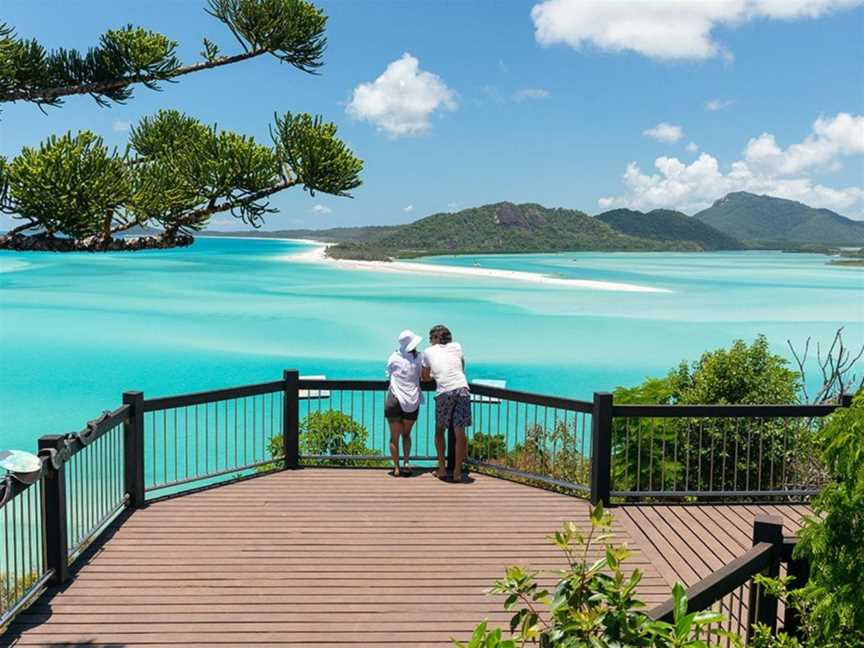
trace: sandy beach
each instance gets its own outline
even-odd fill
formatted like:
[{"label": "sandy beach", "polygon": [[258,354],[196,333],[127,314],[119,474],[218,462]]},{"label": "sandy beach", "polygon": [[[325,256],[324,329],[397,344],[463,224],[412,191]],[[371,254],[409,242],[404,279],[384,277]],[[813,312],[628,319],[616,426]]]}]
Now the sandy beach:
[{"label": "sandy beach", "polygon": [[284,260],[308,263],[324,263],[345,269],[378,272],[408,274],[423,274],[437,276],[454,276],[472,278],[486,278],[510,280],[544,285],[603,291],[623,292],[668,293],[672,291],[666,289],[625,283],[562,278],[537,273],[475,267],[461,267],[401,261],[388,262],[333,259],[326,256],[325,251],[330,244],[320,241],[305,239],[284,239],[313,246],[308,250],[284,256]]}]

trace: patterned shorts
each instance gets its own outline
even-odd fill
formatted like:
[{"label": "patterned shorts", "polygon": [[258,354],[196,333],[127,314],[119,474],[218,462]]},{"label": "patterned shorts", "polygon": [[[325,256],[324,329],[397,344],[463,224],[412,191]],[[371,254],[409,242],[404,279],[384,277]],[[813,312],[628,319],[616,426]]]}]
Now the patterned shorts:
[{"label": "patterned shorts", "polygon": [[446,392],[436,396],[436,427],[445,429],[451,426],[464,428],[472,425],[471,396],[468,388],[461,388]]}]

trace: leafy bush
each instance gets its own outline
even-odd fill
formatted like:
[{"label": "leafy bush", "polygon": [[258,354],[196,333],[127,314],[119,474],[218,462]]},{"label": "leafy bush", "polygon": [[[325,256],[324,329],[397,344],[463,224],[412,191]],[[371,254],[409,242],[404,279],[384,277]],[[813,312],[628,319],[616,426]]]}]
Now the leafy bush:
[{"label": "leafy bush", "polygon": [[[610,544],[612,518],[598,505],[590,514],[591,528],[586,534],[573,523],[567,523],[550,538],[562,553],[568,566],[557,573],[558,581],[553,593],[541,588],[536,581],[539,573],[518,567],[508,567],[504,578],[496,582],[488,592],[505,596],[504,609],[515,613],[511,619],[508,639],[500,628],[490,629],[486,620],[478,624],[469,642],[453,641],[459,648],[514,648],[530,643],[546,648],[591,648],[644,647],[648,648],[703,647],[719,645],[721,640],[737,646],[738,640],[718,628],[723,616],[712,611],[687,613],[687,600],[682,586],[678,584],[672,589],[675,602],[673,623],[654,621],[638,609],[643,605],[634,595],[642,575],[638,569],[626,576],[621,565],[630,552],[625,548]],[[604,547],[604,558],[588,563],[589,552],[598,543]]]},{"label": "leafy bush", "polygon": [[472,459],[500,465],[526,472],[580,484],[587,484],[590,476],[590,461],[580,451],[575,428],[560,421],[549,427],[539,424],[528,425],[525,430],[524,441],[507,451],[504,435],[478,432],[469,440],[468,457]]},{"label": "leafy bush", "polygon": [[[310,412],[300,423],[300,455],[379,455],[379,452],[366,446],[368,435],[366,428],[349,416],[337,410],[329,410],[318,412]],[[271,438],[267,447],[272,457],[283,456],[283,439],[281,434]],[[337,459],[303,461],[307,464],[356,465],[369,463],[350,459]],[[275,469],[275,464],[269,464],[263,468],[269,470]]]},{"label": "leafy bush", "polygon": [[806,559],[810,565],[810,577],[806,587],[788,591],[788,579],[765,581],[767,586],[773,587],[786,602],[798,609],[802,619],[803,638],[799,642],[782,634],[772,638],[764,627],[759,633],[756,648],[782,648],[800,646],[808,648],[852,648],[864,645],[864,390],[855,397],[851,407],[837,410],[819,434],[819,445],[831,479],[812,503],[814,514],[806,518],[795,553],[796,557]]},{"label": "leafy bush", "polygon": [[[819,468],[812,464],[813,421],[776,419],[745,420],[710,418],[616,419],[613,423],[614,477],[616,488],[623,490],[674,485],[692,490],[736,490],[745,485],[780,488],[791,480],[812,482],[819,478]],[[690,366],[685,361],[662,378],[650,378],[634,388],[618,387],[614,393],[615,404],[793,404],[797,402],[800,385],[798,374],[788,368],[785,358],[770,352],[766,338],[760,334],[749,347],[742,339],[734,342],[730,348],[707,352]]]}]

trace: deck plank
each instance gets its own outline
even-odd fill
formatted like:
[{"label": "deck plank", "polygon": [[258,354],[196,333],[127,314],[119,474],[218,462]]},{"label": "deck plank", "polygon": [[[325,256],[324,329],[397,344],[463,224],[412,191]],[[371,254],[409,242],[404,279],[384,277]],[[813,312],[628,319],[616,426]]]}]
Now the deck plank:
[{"label": "deck plank", "polygon": [[[78,570],[70,586],[42,598],[16,619],[0,646],[235,645],[391,648],[406,645],[433,648],[451,647],[450,637],[467,638],[472,626],[485,617],[506,628],[508,617],[499,600],[484,592],[512,563],[550,571],[564,566],[560,555],[545,537],[568,520],[587,530],[589,505],[582,500],[478,474],[472,486],[445,484],[428,475],[396,480],[375,469],[307,469],[278,473],[157,502],[133,513]],[[780,516],[790,531],[807,508],[787,506],[657,506],[614,507],[614,542],[627,544],[635,552],[624,566],[644,572],[638,595],[649,607],[665,601],[675,580],[691,584],[749,547],[753,515],[767,513]],[[602,555],[599,548],[588,555],[592,559]]]}]

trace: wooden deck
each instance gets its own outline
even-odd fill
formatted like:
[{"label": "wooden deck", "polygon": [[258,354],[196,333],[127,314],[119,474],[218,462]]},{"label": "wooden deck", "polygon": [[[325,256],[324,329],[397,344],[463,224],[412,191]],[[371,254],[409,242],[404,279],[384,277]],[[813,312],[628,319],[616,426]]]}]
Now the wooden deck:
[{"label": "wooden deck", "polygon": [[[158,502],[133,513],[83,565],[71,583],[60,592],[50,592],[17,619],[0,645],[105,646],[138,645],[235,645],[406,646],[450,647],[450,637],[466,638],[476,622],[485,617],[507,627],[500,600],[483,592],[511,563],[553,569],[563,564],[545,536],[567,519],[587,527],[587,502],[481,475],[470,485],[445,484],[428,474],[396,480],[381,470],[306,469],[279,473]],[[691,583],[749,546],[753,512],[782,513],[791,524],[801,511],[771,507],[712,507],[668,506],[616,508],[615,537],[637,551],[627,564],[644,572],[640,596],[649,606],[665,600],[675,579]]]}]

